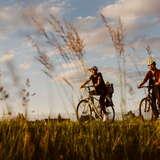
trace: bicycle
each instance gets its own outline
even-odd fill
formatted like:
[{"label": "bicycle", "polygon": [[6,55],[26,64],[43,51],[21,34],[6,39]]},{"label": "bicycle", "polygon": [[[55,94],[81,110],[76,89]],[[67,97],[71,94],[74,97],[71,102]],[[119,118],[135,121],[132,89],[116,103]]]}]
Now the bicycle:
[{"label": "bicycle", "polygon": [[156,105],[155,107],[157,107],[157,103],[158,103],[157,100],[155,104],[154,104],[153,99],[153,86],[149,85],[150,86],[144,86],[140,88],[147,88],[148,93],[146,97],[145,97],[140,101],[139,108],[139,112],[140,118],[141,116],[143,120],[153,120],[154,118],[154,112],[153,108],[154,106],[152,105]]},{"label": "bicycle", "polygon": [[[88,95],[87,97],[80,100],[77,106],[76,110],[77,120],[80,121],[86,121],[96,119],[102,120],[103,119],[103,115],[100,113],[100,109],[99,100],[96,96],[98,95],[93,95],[89,93],[91,93],[91,89],[90,88],[94,86],[86,86],[83,88],[87,89]],[[105,104],[106,108],[106,112],[107,120],[105,121],[113,122],[115,117],[115,114],[114,105],[112,101],[112,99],[107,96],[106,95]],[[106,102],[109,102],[110,100],[110,104]]]}]

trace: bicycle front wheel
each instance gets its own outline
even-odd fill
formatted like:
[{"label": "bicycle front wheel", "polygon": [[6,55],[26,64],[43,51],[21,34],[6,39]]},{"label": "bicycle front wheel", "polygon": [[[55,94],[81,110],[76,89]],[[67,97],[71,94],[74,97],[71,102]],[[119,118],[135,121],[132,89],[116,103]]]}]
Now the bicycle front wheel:
[{"label": "bicycle front wheel", "polygon": [[147,98],[143,98],[140,103],[139,106],[139,114],[142,118],[144,120],[151,120],[153,117],[153,113],[152,108],[151,99]]},{"label": "bicycle front wheel", "polygon": [[91,107],[88,100],[84,99],[85,100],[82,100],[78,103],[76,113],[78,122],[79,121],[87,121],[92,119],[93,117],[92,116]]},{"label": "bicycle front wheel", "polygon": [[109,122],[113,122],[115,118],[115,111],[113,106],[107,106],[106,109],[106,113],[107,121]]}]

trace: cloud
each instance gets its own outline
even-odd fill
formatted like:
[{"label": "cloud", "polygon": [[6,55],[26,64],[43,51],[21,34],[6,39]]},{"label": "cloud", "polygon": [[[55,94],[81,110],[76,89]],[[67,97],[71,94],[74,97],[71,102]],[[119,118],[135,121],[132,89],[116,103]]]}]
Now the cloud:
[{"label": "cloud", "polygon": [[56,82],[64,82],[63,78],[64,80],[64,78],[70,82],[72,82],[74,85],[74,83],[78,83],[85,79],[86,78],[86,74],[80,70],[75,68],[70,69],[65,71],[62,71],[56,74],[58,75],[54,76],[57,77],[54,79],[58,81]]},{"label": "cloud", "polygon": [[109,67],[101,67],[101,71],[108,74],[115,76],[117,76],[119,73],[117,68]]},{"label": "cloud", "polygon": [[6,53],[0,57],[0,62],[3,63],[10,61],[14,58],[14,55],[12,51]]},{"label": "cloud", "polygon": [[148,45],[152,48],[150,49],[154,48],[152,49],[158,49],[159,51],[160,47],[160,44],[159,46],[160,42],[160,37],[156,37],[158,36],[154,37],[146,37],[140,38],[131,45],[133,45],[137,48],[139,48],[143,46],[144,48]]},{"label": "cloud", "polygon": [[91,21],[96,19],[96,17],[90,16],[84,17],[78,16],[77,19],[80,20],[85,21],[83,22],[87,21],[87,22],[91,20]]},{"label": "cloud", "polygon": [[52,56],[57,55],[58,51],[58,49],[52,49],[52,50],[47,52],[46,55],[49,57],[54,57]]},{"label": "cloud", "polygon": [[[8,7],[5,6],[1,7],[0,8],[0,20],[3,21],[10,21],[12,19],[13,15],[11,16],[10,12],[11,13],[12,13],[16,10],[12,7]],[[17,14],[17,11],[16,12]]]},{"label": "cloud", "polygon": [[136,80],[134,79],[140,79],[144,78],[144,77],[146,73],[145,71],[141,71],[140,73],[136,71],[132,71],[134,72],[128,72],[127,74],[127,78],[128,76],[129,80],[132,80],[132,82]]},{"label": "cloud", "polygon": [[86,28],[90,27],[90,26],[95,24],[97,20],[97,17],[92,16],[88,16],[84,17],[78,16],[80,17],[76,17],[76,19],[74,23],[75,23],[75,25],[79,28]]},{"label": "cloud", "polygon": [[63,4],[59,3],[58,5],[53,4],[55,3],[49,3],[47,0],[46,2],[40,3],[33,6],[34,5],[31,5],[27,7],[22,10],[23,15],[28,17],[29,18],[33,17],[34,16],[43,17],[41,18],[48,16],[50,15],[48,14],[53,14],[54,16],[58,16],[65,12],[64,4],[62,3]]},{"label": "cloud", "polygon": [[129,20],[133,20],[140,17],[149,16],[158,16],[158,15],[160,12],[160,1],[158,0],[140,0],[142,1],[136,0],[118,0],[115,4],[107,5],[107,6],[103,8],[101,12],[105,15],[109,17],[113,17],[113,18],[121,16]]},{"label": "cloud", "polygon": [[96,28],[90,29],[90,31],[86,31],[80,32],[81,37],[84,41],[87,47],[95,47],[99,45],[99,44],[103,44],[107,42],[108,38],[108,36],[107,31],[105,27],[98,27]]},{"label": "cloud", "polygon": [[86,47],[93,47],[103,43],[106,42],[107,36],[108,36],[106,28],[105,28],[103,24],[103,26],[98,24],[99,22],[99,18],[97,17],[89,16],[83,17],[79,16],[79,18],[78,16],[74,22],[74,25],[77,29],[79,33],[81,38],[83,39],[85,44],[86,44]]},{"label": "cloud", "polygon": [[44,2],[32,3],[27,3],[26,1],[25,7],[20,3],[16,3],[12,5],[5,6],[1,6],[0,9],[0,21],[3,23],[2,28],[4,28],[9,31],[13,31],[16,29],[21,28],[31,27],[29,23],[30,23],[29,19],[33,16],[45,17],[52,13],[55,16],[63,14],[66,10],[65,9],[65,4],[67,4],[63,1],[50,1],[48,0]]},{"label": "cloud", "polygon": [[19,65],[20,69],[25,70],[26,70],[30,69],[31,65],[30,63],[23,63]]},{"label": "cloud", "polygon": [[135,28],[132,26],[136,25],[135,26],[139,23],[139,25],[143,25],[144,27],[147,25],[155,23],[159,23],[160,5],[160,1],[158,0],[119,0],[114,3],[115,4],[108,5],[101,9],[101,13],[107,17],[112,18],[116,18],[121,17],[123,21],[128,28]]},{"label": "cloud", "polygon": [[82,66],[82,64],[80,60],[72,60],[72,62],[68,63],[64,63],[59,67],[62,67],[62,69],[67,69],[68,70],[73,69],[71,70],[76,69],[80,69]]}]

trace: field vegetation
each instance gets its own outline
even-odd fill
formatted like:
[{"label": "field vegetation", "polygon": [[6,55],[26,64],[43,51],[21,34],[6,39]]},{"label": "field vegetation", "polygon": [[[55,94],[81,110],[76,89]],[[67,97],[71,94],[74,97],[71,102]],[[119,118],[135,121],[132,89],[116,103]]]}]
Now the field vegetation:
[{"label": "field vegetation", "polygon": [[54,121],[50,119],[46,120],[36,121],[30,122],[25,120],[25,118],[20,117],[14,120],[6,120],[0,121],[0,159],[8,160],[12,159],[19,160],[17,159],[26,160],[36,159],[43,160],[63,160],[61,159],[69,160],[73,159],[86,160],[94,160],[94,159],[98,160],[115,159],[119,160],[126,159],[132,160],[133,159],[137,160],[146,159],[159,159],[160,147],[160,121],[148,121],[144,122],[139,119],[132,119],[121,121],[115,121],[114,123],[110,123],[98,121],[92,121],[87,123],[83,123],[68,121]]}]

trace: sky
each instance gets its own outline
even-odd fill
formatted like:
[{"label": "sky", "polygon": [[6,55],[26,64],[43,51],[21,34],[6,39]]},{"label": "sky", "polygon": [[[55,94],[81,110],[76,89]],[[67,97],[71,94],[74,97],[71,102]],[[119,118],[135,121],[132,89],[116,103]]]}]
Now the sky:
[{"label": "sky", "polygon": [[[138,104],[140,100],[146,93],[142,90],[138,90],[137,86],[147,71],[146,62],[147,53],[145,48],[149,45],[153,55],[156,59],[158,68],[160,66],[159,55],[160,47],[159,43],[160,41],[160,19],[159,15],[160,9],[160,1],[158,0],[99,0],[5,0],[0,0],[0,61],[1,83],[10,94],[9,100],[0,102],[1,106],[0,113],[5,115],[9,109],[15,115],[20,112],[24,113],[24,108],[21,104],[18,94],[21,87],[25,85],[25,80],[29,77],[31,85],[29,91],[37,94],[29,99],[28,113],[29,117],[36,117],[61,114],[69,115],[74,113],[74,107],[78,102],[78,100],[83,91],[78,90],[80,85],[90,75],[84,75],[79,68],[79,61],[74,60],[70,63],[64,62],[53,47],[49,46],[43,36],[31,22],[31,17],[36,15],[41,21],[50,34],[51,30],[46,22],[41,20],[48,19],[50,14],[73,23],[77,30],[85,45],[84,52],[84,60],[88,67],[94,65],[98,66],[99,70],[103,75],[105,80],[111,81],[115,87],[114,100],[116,113],[120,111],[119,99],[120,95],[120,90],[118,74],[117,54],[107,30],[102,20],[100,15],[103,14],[111,24],[115,24],[120,17],[123,24],[125,34],[124,39],[127,83],[126,92],[126,98],[127,104],[126,111],[131,110],[135,111],[138,110]],[[35,41],[39,44],[41,51],[49,57],[54,67],[53,76],[52,80],[41,71],[45,68],[34,58],[38,55],[36,50],[28,40],[28,36],[33,37]],[[73,88],[61,79],[63,78],[67,79],[72,84]],[[141,76],[137,73],[140,72]],[[15,76],[17,79],[15,82]]]}]

